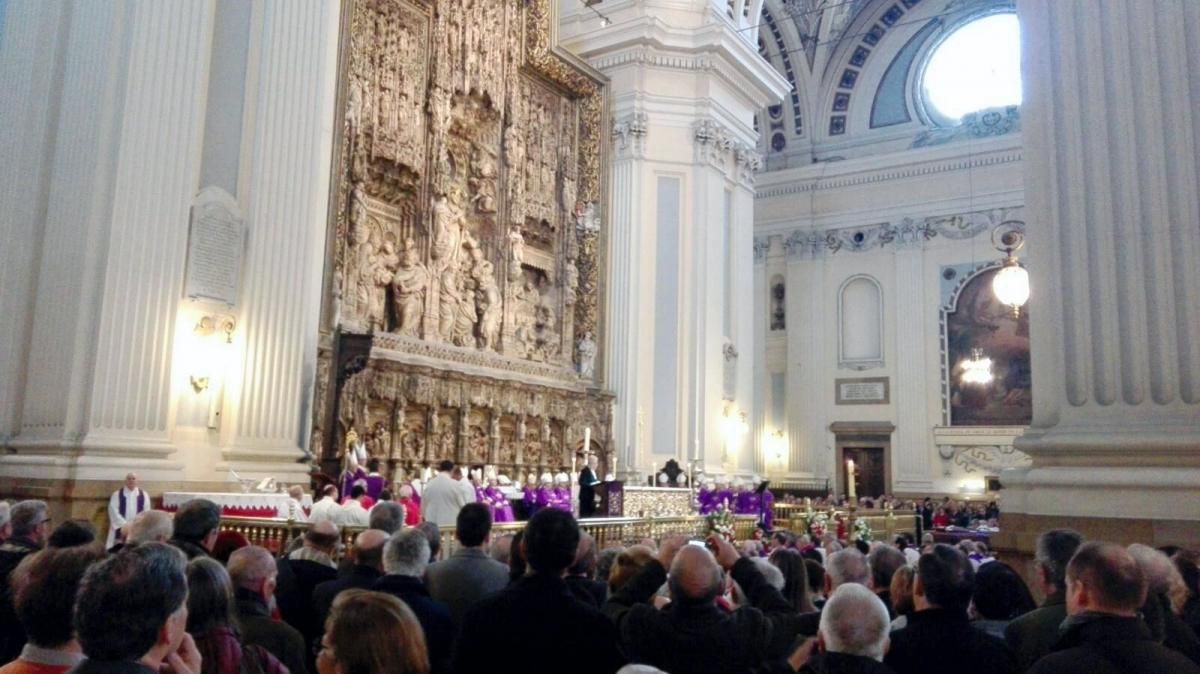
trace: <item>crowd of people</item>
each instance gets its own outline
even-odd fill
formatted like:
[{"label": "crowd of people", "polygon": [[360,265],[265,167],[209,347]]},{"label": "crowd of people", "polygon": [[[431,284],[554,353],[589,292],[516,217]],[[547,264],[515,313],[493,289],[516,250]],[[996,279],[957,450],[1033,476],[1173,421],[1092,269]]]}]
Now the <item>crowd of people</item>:
[{"label": "crowd of people", "polygon": [[454,516],[455,552],[444,555],[436,522],[409,523],[402,505],[375,503],[349,549],[342,551],[339,524],[320,517],[276,554],[220,529],[221,509],[209,500],[190,500],[173,515],[146,509],[128,521],[124,540],[107,549],[91,525],[73,520],[53,525],[46,502],[0,503],[0,664],[0,674],[80,672],[171,672],[179,674],[301,673],[338,674],[522,672],[814,673],[1065,672],[1200,672],[1200,573],[1195,552],[1089,541],[1067,528],[1045,532],[1037,540],[1035,564],[1040,606],[1018,572],[970,540],[954,546],[903,536],[892,542],[840,541],[781,530],[738,546],[715,533],[703,538],[671,537],[601,550],[568,511],[543,507],[518,533],[492,537],[493,510],[483,503],[464,503]]}]

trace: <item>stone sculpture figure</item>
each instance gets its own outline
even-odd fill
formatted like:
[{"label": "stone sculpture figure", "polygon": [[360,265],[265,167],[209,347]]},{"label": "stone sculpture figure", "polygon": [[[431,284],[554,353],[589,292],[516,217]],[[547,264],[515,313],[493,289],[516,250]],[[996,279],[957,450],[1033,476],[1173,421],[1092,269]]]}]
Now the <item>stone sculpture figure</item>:
[{"label": "stone sculpture figure", "polygon": [[463,233],[463,214],[456,194],[446,195],[445,194],[434,198],[432,203],[433,223],[433,240],[431,252],[431,257],[438,262],[437,268],[443,268],[457,260],[464,240]]},{"label": "stone sculpture figure", "polygon": [[474,262],[472,270],[472,278],[475,289],[476,308],[479,319],[479,338],[478,347],[486,349],[493,349],[499,329],[501,314],[501,294],[494,277],[494,268],[491,262],[485,259],[481,249],[475,248],[471,251]]},{"label": "stone sculpture figure", "polygon": [[475,281],[471,273],[472,265],[471,259],[467,258],[462,260],[461,268],[456,278],[458,285],[457,291],[458,301],[451,331],[451,342],[457,346],[469,346],[474,340],[476,327],[478,320],[478,314],[474,296],[475,290]]},{"label": "stone sculpture figure", "polygon": [[440,275],[439,308],[439,323],[438,334],[445,341],[450,341],[461,301],[459,271],[456,266],[447,266]]},{"label": "stone sculpture figure", "polygon": [[392,281],[397,321],[397,331],[402,334],[415,335],[419,333],[421,321],[424,311],[426,291],[429,283],[429,276],[425,266],[417,261],[416,244],[411,238],[405,242],[400,265],[392,277]]},{"label": "stone sculpture figure", "polygon": [[580,377],[591,380],[594,376],[594,362],[597,351],[597,347],[594,340],[591,332],[587,332],[579,342],[577,347],[579,360],[579,371]]}]

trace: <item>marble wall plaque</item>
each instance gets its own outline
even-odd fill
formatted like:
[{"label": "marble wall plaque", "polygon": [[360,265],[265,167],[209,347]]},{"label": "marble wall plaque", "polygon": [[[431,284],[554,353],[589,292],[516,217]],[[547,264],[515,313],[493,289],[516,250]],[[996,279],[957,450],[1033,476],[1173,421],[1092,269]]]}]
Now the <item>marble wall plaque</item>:
[{"label": "marble wall plaque", "polygon": [[890,403],[889,386],[889,379],[885,377],[872,377],[868,378],[840,378],[835,381],[836,405],[877,404],[886,404]]},{"label": "marble wall plaque", "polygon": [[241,279],[241,269],[246,240],[246,227],[235,200],[221,188],[207,187],[198,194],[191,209],[185,282],[185,297],[223,303],[230,306],[237,305]]}]

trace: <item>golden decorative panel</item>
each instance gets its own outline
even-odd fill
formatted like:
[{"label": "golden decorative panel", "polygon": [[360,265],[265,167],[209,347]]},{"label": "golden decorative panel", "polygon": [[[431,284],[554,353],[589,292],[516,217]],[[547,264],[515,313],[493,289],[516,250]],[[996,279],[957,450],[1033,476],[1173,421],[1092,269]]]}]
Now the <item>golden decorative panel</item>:
[{"label": "golden decorative panel", "polygon": [[[371,455],[403,462],[452,458],[473,463],[509,459],[512,465],[555,466],[588,422],[600,447],[607,447],[609,397],[597,392],[604,268],[601,202],[605,172],[601,122],[607,108],[605,79],[551,47],[552,0],[348,0],[343,29],[334,198],[331,208],[325,306],[312,439],[330,462],[350,427],[366,439]],[[421,367],[428,387],[451,390],[473,380],[489,392],[507,380],[536,387],[543,401],[527,400],[515,405],[441,400],[436,405],[456,410],[450,416],[425,403],[396,407],[393,392],[369,373],[394,373],[398,363]],[[581,422],[563,415],[588,399],[593,409]]]}]

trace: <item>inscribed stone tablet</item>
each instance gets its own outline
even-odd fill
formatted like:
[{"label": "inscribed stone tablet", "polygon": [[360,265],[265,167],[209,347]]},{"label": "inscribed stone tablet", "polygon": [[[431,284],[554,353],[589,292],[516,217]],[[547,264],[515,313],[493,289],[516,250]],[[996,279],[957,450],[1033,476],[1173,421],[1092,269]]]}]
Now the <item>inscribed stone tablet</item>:
[{"label": "inscribed stone tablet", "polygon": [[185,297],[220,302],[233,307],[237,302],[240,285],[242,261],[246,237],[245,224],[232,197],[220,188],[208,187],[198,195],[191,210],[185,285]]},{"label": "inscribed stone tablet", "polygon": [[876,377],[872,378],[852,378],[836,380],[836,404],[841,405],[866,404],[887,404],[889,400],[889,380],[885,377]]}]

